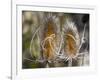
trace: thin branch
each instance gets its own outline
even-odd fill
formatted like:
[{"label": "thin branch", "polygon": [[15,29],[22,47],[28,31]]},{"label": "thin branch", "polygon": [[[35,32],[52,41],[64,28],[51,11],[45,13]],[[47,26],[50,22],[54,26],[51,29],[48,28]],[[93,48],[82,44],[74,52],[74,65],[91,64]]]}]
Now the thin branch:
[{"label": "thin branch", "polygon": [[33,59],[32,50],[32,43],[35,36],[38,31],[39,31],[40,27],[38,27],[34,33],[31,40],[30,45],[30,54]]},{"label": "thin branch", "polygon": [[61,40],[59,48],[57,54],[59,55],[62,45],[63,41],[63,36],[61,34]]},{"label": "thin branch", "polygon": [[83,43],[84,43],[85,32],[86,28],[86,24],[85,23],[83,33],[81,39],[81,43],[78,49],[78,53],[79,52],[81,48]]},{"label": "thin branch", "polygon": [[24,59],[30,61],[34,62],[34,60],[24,57]]},{"label": "thin branch", "polygon": [[46,60],[41,59],[43,60],[34,60],[24,57],[24,59],[35,63],[35,62],[39,62],[42,63],[46,61]]},{"label": "thin branch", "polygon": [[71,67],[72,65],[72,58],[68,60],[68,66]]}]

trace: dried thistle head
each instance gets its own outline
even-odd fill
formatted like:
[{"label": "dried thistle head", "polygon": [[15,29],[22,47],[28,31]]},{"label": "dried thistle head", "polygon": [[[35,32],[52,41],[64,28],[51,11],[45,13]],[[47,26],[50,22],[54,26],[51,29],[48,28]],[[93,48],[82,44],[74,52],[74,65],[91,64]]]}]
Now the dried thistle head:
[{"label": "dried thistle head", "polygon": [[69,58],[73,58],[78,54],[77,51],[79,47],[80,43],[80,40],[78,31],[74,23],[70,20],[66,20],[66,21],[64,25],[64,43],[65,41],[64,48],[65,53],[68,57]]},{"label": "dried thistle head", "polygon": [[42,44],[43,48],[42,46],[43,52],[43,57],[48,60],[54,60],[55,54],[54,49],[55,47],[54,46],[56,38],[54,28],[55,27],[54,24],[52,20],[48,20],[45,27],[46,27],[45,30],[46,28],[45,32],[44,37]]}]

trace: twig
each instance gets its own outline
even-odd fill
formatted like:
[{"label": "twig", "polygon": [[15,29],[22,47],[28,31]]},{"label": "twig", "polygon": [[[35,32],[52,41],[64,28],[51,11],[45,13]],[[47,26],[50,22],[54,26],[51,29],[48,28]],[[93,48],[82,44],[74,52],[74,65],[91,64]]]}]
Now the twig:
[{"label": "twig", "polygon": [[61,40],[59,48],[57,54],[59,55],[62,45],[63,41],[63,36],[61,34]]},{"label": "twig", "polygon": [[71,67],[72,65],[72,58],[68,60],[68,66]]},{"label": "twig", "polygon": [[25,57],[24,59],[34,62],[35,61],[30,59]]},{"label": "twig", "polygon": [[85,35],[86,23],[84,26],[83,35],[82,33],[81,43],[78,49],[78,53],[79,52],[81,48],[83,43],[84,43],[84,39]]},{"label": "twig", "polygon": [[43,60],[34,60],[24,57],[24,59],[30,61],[34,62],[38,62],[42,63],[46,61],[46,60],[41,59]]},{"label": "twig", "polygon": [[30,45],[30,54],[33,59],[32,51],[31,53],[32,47],[32,42],[36,34],[40,28],[39,26],[34,33],[31,40]]}]

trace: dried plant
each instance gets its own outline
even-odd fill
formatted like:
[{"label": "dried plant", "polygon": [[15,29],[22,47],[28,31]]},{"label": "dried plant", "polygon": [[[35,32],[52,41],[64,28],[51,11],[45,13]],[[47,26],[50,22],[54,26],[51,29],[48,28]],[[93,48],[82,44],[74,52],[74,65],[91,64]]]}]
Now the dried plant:
[{"label": "dried plant", "polygon": [[[31,61],[35,63],[36,62],[43,63],[41,64],[46,63],[45,67],[50,67],[49,64],[55,64],[57,62],[62,62],[68,65],[68,66],[72,66],[73,64],[72,65],[73,60],[76,60],[81,58],[83,59],[84,57],[85,54],[88,54],[88,51],[86,50],[82,52],[80,52],[80,50],[82,46],[85,42],[85,38],[86,26],[87,24],[84,25],[84,29],[82,33],[82,35],[81,37],[78,31],[77,26],[70,17],[65,18],[62,24],[58,22],[60,22],[60,19],[62,17],[56,14],[51,13],[47,12],[49,13],[46,13],[44,17],[43,17],[44,19],[41,24],[39,24],[37,28],[34,30],[33,31],[32,37],[30,43],[30,54],[32,58],[33,59],[31,59],[24,57],[24,59]],[[38,39],[38,44],[40,49],[40,53],[38,58],[35,57],[33,51],[34,51],[33,46],[35,43],[34,44],[34,39],[35,39],[37,35]],[[84,62],[82,59],[82,63],[79,65],[83,65],[84,63]],[[43,34],[42,36],[42,40],[41,38],[39,34]],[[39,33],[41,32],[42,32],[44,33]],[[57,29],[59,28],[59,30]],[[44,31],[41,31],[42,30]],[[58,33],[57,31],[58,30]]]}]

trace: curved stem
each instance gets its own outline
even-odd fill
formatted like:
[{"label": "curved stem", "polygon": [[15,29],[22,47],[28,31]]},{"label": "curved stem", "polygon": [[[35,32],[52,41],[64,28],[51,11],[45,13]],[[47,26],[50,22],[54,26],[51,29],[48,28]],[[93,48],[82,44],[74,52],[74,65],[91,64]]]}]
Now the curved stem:
[{"label": "curved stem", "polygon": [[24,59],[34,62],[34,60],[30,59],[25,57]]},{"label": "curved stem", "polygon": [[39,31],[40,27],[38,27],[34,33],[31,40],[30,45],[30,54],[33,59],[32,50],[32,43],[35,36],[38,31]]},{"label": "curved stem", "polygon": [[81,48],[83,43],[84,43],[85,32],[86,28],[86,23],[84,26],[83,35],[82,33],[81,43],[78,49],[78,53],[79,52]]}]

